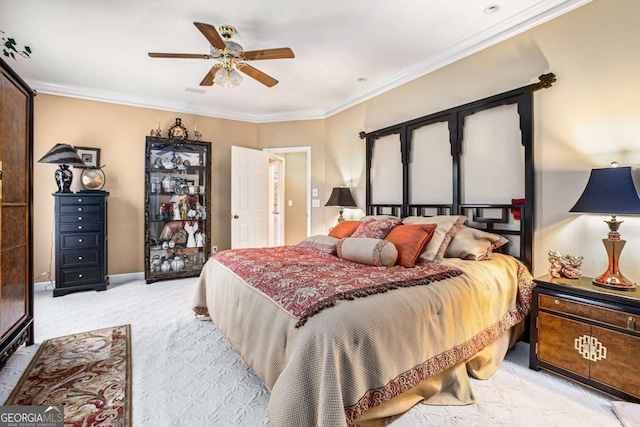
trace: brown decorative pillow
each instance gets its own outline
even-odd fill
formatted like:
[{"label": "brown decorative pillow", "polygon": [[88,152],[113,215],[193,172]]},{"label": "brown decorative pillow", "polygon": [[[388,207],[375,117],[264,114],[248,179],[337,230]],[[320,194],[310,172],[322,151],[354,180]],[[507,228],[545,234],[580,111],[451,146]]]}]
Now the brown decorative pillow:
[{"label": "brown decorative pillow", "polygon": [[445,257],[454,258],[459,258],[469,260],[484,260],[490,258],[493,251],[507,243],[508,241],[505,237],[469,227],[462,227],[455,235],[445,253]]},{"label": "brown decorative pillow", "polygon": [[319,250],[326,253],[334,255],[336,254],[336,247],[339,239],[334,237],[323,235],[314,235],[306,238],[296,246],[310,248]]},{"label": "brown decorative pillow", "polygon": [[368,265],[389,267],[395,265],[397,259],[398,253],[393,243],[382,239],[366,238],[344,238],[339,241],[337,245],[337,256],[350,261]]},{"label": "brown decorative pillow", "polygon": [[357,238],[365,238],[384,239],[395,226],[402,224],[402,220],[396,219],[385,219],[376,221],[375,220],[363,221],[350,237]]},{"label": "brown decorative pillow", "polygon": [[339,239],[344,238],[351,236],[354,232],[362,223],[362,221],[355,221],[345,220],[340,222],[330,231],[328,235]]},{"label": "brown decorative pillow", "polygon": [[397,264],[408,268],[412,268],[418,260],[432,238],[437,227],[437,224],[416,224],[414,225],[400,225],[392,229],[385,239],[393,243],[398,252]]},{"label": "brown decorative pillow", "polygon": [[421,257],[423,259],[430,262],[440,262],[442,259],[451,240],[456,233],[464,224],[468,218],[462,215],[454,215],[450,216],[416,217],[416,216],[404,218],[402,222],[406,225],[419,224],[428,224],[433,223],[438,225],[431,240],[427,245]]}]

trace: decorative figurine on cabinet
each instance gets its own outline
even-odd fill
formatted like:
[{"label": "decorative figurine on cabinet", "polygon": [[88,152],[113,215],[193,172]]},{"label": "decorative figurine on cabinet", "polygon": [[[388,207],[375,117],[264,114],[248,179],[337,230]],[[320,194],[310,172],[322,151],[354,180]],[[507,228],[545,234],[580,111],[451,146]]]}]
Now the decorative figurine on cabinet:
[{"label": "decorative figurine on cabinet", "polygon": [[186,127],[182,123],[180,118],[176,118],[175,124],[170,127],[168,133],[169,138],[187,140],[188,138],[188,133]]}]

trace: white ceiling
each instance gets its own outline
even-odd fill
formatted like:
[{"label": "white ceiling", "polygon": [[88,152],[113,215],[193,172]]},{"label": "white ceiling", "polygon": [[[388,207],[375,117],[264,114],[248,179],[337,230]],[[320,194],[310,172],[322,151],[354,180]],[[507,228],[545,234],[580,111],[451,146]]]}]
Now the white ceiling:
[{"label": "white ceiling", "polygon": [[[589,0],[182,0],[1,0],[0,5],[0,29],[22,46],[29,45],[33,52],[30,59],[5,59],[38,92],[92,99],[194,114],[254,122],[265,122],[327,117],[350,106],[414,79],[584,4]],[[198,87],[199,83],[211,67],[214,60],[149,58],[147,52],[192,53],[209,53],[209,43],[194,25],[195,20],[215,25],[232,24],[238,31],[234,39],[247,50],[289,47],[295,52],[295,59],[254,61],[250,64],[280,81],[270,89],[247,76],[239,87]],[[492,4],[501,6],[495,14],[486,14],[483,10]]]}]

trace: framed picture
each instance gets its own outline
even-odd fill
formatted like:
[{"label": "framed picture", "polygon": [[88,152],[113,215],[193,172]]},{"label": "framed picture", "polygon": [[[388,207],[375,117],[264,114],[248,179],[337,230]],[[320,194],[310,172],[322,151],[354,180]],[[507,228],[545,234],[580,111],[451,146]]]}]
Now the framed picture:
[{"label": "framed picture", "polygon": [[85,164],[85,167],[92,168],[90,167],[96,168],[100,167],[100,148],[81,147],[75,146],[74,148],[76,152]]}]

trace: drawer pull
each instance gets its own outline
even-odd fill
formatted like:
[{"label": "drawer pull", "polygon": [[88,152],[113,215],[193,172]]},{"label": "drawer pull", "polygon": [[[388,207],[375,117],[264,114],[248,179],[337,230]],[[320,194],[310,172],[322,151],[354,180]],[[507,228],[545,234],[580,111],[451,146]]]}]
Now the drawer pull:
[{"label": "drawer pull", "polygon": [[79,243],[82,243],[83,241],[82,237],[81,239],[80,237],[78,240]]},{"label": "drawer pull", "polygon": [[79,197],[78,202],[82,202],[83,200],[84,199],[80,198]]},{"label": "drawer pull", "polygon": [[78,256],[78,260],[80,261],[84,259],[83,258],[82,256]]},{"label": "drawer pull", "polygon": [[560,301],[557,299],[555,299],[554,302],[557,306],[558,305],[560,304]]},{"label": "drawer pull", "polygon": [[82,207],[78,207],[78,211],[83,211],[83,208]]},{"label": "drawer pull", "polygon": [[79,219],[77,220],[82,221],[83,217],[82,218],[81,216],[77,218]]},{"label": "drawer pull", "polygon": [[78,226],[78,229],[81,230],[83,229],[83,226]]},{"label": "drawer pull", "polygon": [[581,354],[583,358],[591,361],[596,362],[607,358],[607,347],[602,344],[598,339],[592,336],[587,335],[583,335],[574,339],[574,348]]},{"label": "drawer pull", "polygon": [[83,277],[83,274],[78,274],[78,277],[81,278]]},{"label": "drawer pull", "polygon": [[627,320],[627,329],[632,330],[630,331],[635,331],[635,320],[633,317],[629,316]]}]

